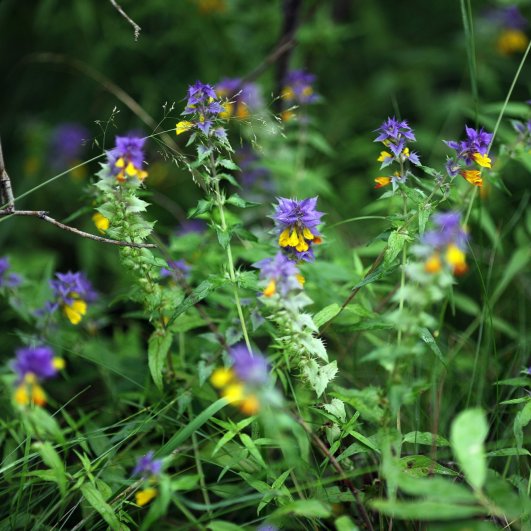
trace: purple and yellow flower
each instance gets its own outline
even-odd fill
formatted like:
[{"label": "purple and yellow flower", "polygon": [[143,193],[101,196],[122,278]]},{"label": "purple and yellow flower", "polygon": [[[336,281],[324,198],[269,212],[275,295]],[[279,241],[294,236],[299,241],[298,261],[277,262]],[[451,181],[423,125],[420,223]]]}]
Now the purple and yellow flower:
[{"label": "purple and yellow flower", "polygon": [[282,119],[286,121],[294,117],[295,114],[291,108],[297,106],[304,106],[313,104],[319,101],[320,97],[315,91],[314,86],[316,79],[315,75],[303,70],[292,70],[286,75],[281,93],[281,99],[284,101],[287,108],[281,114]]},{"label": "purple and yellow flower", "polygon": [[16,287],[21,284],[22,280],[21,276],[15,273],[8,272],[10,265],[9,261],[7,257],[0,257],[0,288],[12,288]]},{"label": "purple and yellow flower", "polygon": [[141,476],[146,483],[145,488],[139,491],[135,495],[135,500],[138,506],[143,506],[147,504],[158,495],[157,489],[150,485],[155,484],[157,481],[162,469],[162,460],[154,458],[154,451],[149,451],[148,453],[138,459],[132,474],[134,476]]},{"label": "purple and yellow flower", "polygon": [[321,218],[324,214],[316,210],[317,197],[302,200],[279,198],[273,218],[279,233],[279,244],[286,253],[288,257],[298,260],[310,261],[314,260],[313,244],[318,244],[322,242],[317,226],[321,223]]},{"label": "purple and yellow flower", "polygon": [[50,281],[50,285],[53,290],[54,302],[48,304],[48,309],[53,312],[59,307],[72,324],[76,325],[81,321],[87,310],[88,303],[93,301],[97,298],[97,294],[93,289],[91,284],[84,274],[80,272],[75,273],[69,272],[64,274],[60,273],[56,274],[56,279]]},{"label": "purple and yellow flower", "polygon": [[214,88],[210,85],[198,81],[188,88],[188,97],[187,104],[181,115],[190,116],[192,120],[185,120],[176,124],[176,134],[178,135],[195,128],[199,129],[204,135],[209,136],[211,133],[219,138],[224,138],[226,133],[223,127],[213,127],[216,121],[225,110],[218,97]]},{"label": "purple and yellow flower", "polygon": [[209,379],[214,387],[221,389],[222,397],[237,406],[244,413],[248,415],[255,415],[260,409],[260,402],[259,395],[269,382],[269,365],[266,359],[258,352],[251,354],[245,345],[239,344],[232,347],[228,352],[233,363],[231,368],[217,368]]},{"label": "purple and yellow flower", "polygon": [[486,14],[486,19],[494,25],[498,29],[497,48],[502,55],[508,55],[525,51],[529,42],[529,39],[524,31],[528,23],[516,5],[508,5],[510,6],[499,7],[491,10]]},{"label": "purple and yellow flower", "polygon": [[252,265],[260,270],[259,276],[261,281],[266,285],[262,293],[266,297],[271,297],[277,294],[283,297],[287,296],[291,292],[301,289],[304,283],[304,278],[300,273],[295,263],[279,251],[274,257],[262,260]]},{"label": "purple and yellow flower", "polygon": [[161,268],[160,274],[161,278],[166,278],[183,279],[189,276],[190,266],[182,259],[178,260],[172,260],[167,262],[168,268]]},{"label": "purple and yellow flower", "polygon": [[52,348],[45,346],[38,346],[34,347],[27,347],[21,348],[16,351],[16,357],[11,366],[13,370],[17,375],[17,386],[14,395],[14,400],[20,405],[26,406],[32,403],[39,406],[45,405],[46,401],[46,395],[40,384],[43,381],[55,377],[59,370],[63,369],[65,365],[63,358],[55,357]]},{"label": "purple and yellow flower", "polygon": [[126,136],[122,137],[116,136],[116,147],[107,152],[107,161],[112,175],[121,183],[128,182],[131,178],[135,178],[142,183],[149,174],[143,169],[144,161],[144,147],[145,139],[133,136]]},{"label": "purple and yellow flower", "polygon": [[428,231],[423,235],[422,243],[428,250],[428,256],[425,262],[425,270],[430,273],[438,273],[442,268],[445,263],[455,275],[463,275],[468,269],[465,252],[468,240],[467,232],[461,227],[461,214],[457,212],[446,212],[432,215],[432,221],[436,227],[434,230]]},{"label": "purple and yellow flower", "polygon": [[[89,138],[90,134],[87,128],[80,124],[76,123],[65,123],[56,127],[52,133],[50,143],[50,158],[52,166],[57,169],[63,169],[69,166],[78,164],[81,159],[84,147],[84,142]],[[75,176],[79,177],[83,177],[86,169],[82,167],[76,170]]]},{"label": "purple and yellow flower", "polygon": [[250,113],[259,109],[262,105],[262,100],[259,87],[256,83],[244,82],[238,78],[226,78],[216,85],[215,90],[218,97],[226,100],[222,105],[224,109],[220,114],[220,118],[227,119],[233,117],[243,119],[248,117]]}]

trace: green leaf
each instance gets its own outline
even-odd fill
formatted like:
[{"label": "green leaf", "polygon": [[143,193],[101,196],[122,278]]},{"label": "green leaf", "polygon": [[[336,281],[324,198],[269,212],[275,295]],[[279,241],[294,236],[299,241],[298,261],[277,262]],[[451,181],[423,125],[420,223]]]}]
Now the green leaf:
[{"label": "green leaf", "polygon": [[200,201],[199,199],[197,206],[191,211],[190,212],[188,217],[191,218],[196,217],[211,210],[213,203],[210,201],[206,201],[208,200],[201,199]]},{"label": "green leaf", "polygon": [[172,343],[173,335],[167,330],[155,330],[149,339],[148,344],[148,363],[152,378],[159,390],[163,388],[163,379],[162,377],[167,355]]},{"label": "green leaf", "polygon": [[229,170],[236,170],[234,171],[240,170],[239,166],[229,159],[225,159],[221,158],[216,161],[218,166],[219,165]]},{"label": "green leaf", "polygon": [[389,265],[395,260],[398,255],[402,250],[406,242],[410,239],[408,234],[404,232],[394,231],[389,235],[387,244],[388,246],[385,252],[384,261],[384,265]]},{"label": "green leaf", "polygon": [[290,514],[310,518],[326,518],[330,516],[331,512],[330,507],[322,503],[321,501],[312,499],[306,499],[304,500],[298,500],[287,504],[275,511],[272,516],[282,516]]},{"label": "green leaf", "polygon": [[120,523],[111,506],[107,503],[99,490],[90,483],[84,483],[80,489],[83,496],[86,500],[102,517],[113,530],[123,531],[127,527]]},{"label": "green leaf", "polygon": [[323,408],[329,413],[340,420],[342,422],[346,422],[346,415],[345,406],[343,402],[337,398],[333,398],[329,404],[323,404]]},{"label": "green leaf", "polygon": [[157,490],[158,492],[156,497],[153,502],[151,502],[149,509],[146,515],[143,519],[140,531],[144,531],[149,530],[150,526],[166,515],[171,499],[171,489],[169,476],[165,475],[161,475],[158,483]]},{"label": "green leaf", "polygon": [[243,444],[258,464],[267,471],[268,468],[255,444],[249,435],[244,433],[240,433],[240,439]]},{"label": "green leaf", "polygon": [[172,479],[171,484],[171,491],[186,491],[191,490],[195,488],[199,482],[200,476],[197,474],[187,474],[189,475],[184,474]]},{"label": "green leaf", "polygon": [[468,490],[465,486],[454,481],[440,477],[418,478],[410,476],[403,472],[397,476],[397,486],[404,492],[410,495],[424,498],[428,498],[432,501],[457,503],[464,504],[474,504],[476,500],[474,494]]},{"label": "green leaf", "polygon": [[376,510],[393,518],[430,521],[435,520],[452,520],[483,514],[487,511],[480,506],[467,506],[447,503],[430,501],[406,501],[376,500],[369,504]]},{"label": "green leaf", "polygon": [[225,398],[221,398],[202,411],[199,415],[195,416],[191,422],[177,433],[172,436],[159,450],[157,453],[158,456],[164,456],[169,454],[190,437],[197,430],[207,422],[219,411],[229,403]]},{"label": "green leaf", "polygon": [[245,531],[245,528],[230,522],[226,521],[218,520],[214,520],[209,523],[207,529],[214,531]]},{"label": "green leaf", "polygon": [[337,531],[359,531],[358,526],[353,522],[349,516],[343,515],[336,519],[334,523]]},{"label": "green leaf", "polygon": [[490,300],[492,306],[496,302],[512,280],[520,271],[526,267],[531,257],[531,251],[529,247],[525,248],[520,248],[516,250],[508,264],[503,269],[503,275],[501,279],[497,284],[494,292]]},{"label": "green leaf", "polygon": [[399,461],[400,466],[405,473],[413,477],[424,477],[436,474],[454,476],[458,476],[459,474],[451,469],[446,467],[427,457],[422,455],[415,455],[413,456],[402,457]]},{"label": "green leaf", "polygon": [[426,328],[422,328],[420,331],[420,336],[423,341],[427,344],[435,355],[443,365],[445,368],[447,365],[443,355],[438,346],[433,336],[430,331]]},{"label": "green leaf", "polygon": [[515,418],[513,426],[513,430],[518,448],[522,448],[523,444],[523,428],[527,426],[531,420],[531,401],[529,401],[522,410],[518,412]]},{"label": "green leaf", "polygon": [[422,432],[414,431],[406,434],[403,438],[403,443],[412,443],[425,445],[432,446],[432,445],[439,446],[451,446],[448,440],[441,436],[433,434],[429,432]]},{"label": "green leaf", "polygon": [[197,303],[205,298],[217,285],[208,280],[205,280],[196,288],[193,291],[182,303],[178,305],[170,319],[167,326],[171,325],[177,317],[186,311]]},{"label": "green leaf", "polygon": [[452,423],[450,440],[453,452],[468,482],[474,489],[479,490],[483,487],[486,478],[487,468],[484,443],[488,433],[488,426],[484,412],[480,409],[469,409],[460,413]]},{"label": "green leaf", "polygon": [[334,318],[340,311],[340,307],[336,302],[327,306],[314,315],[313,320],[315,324],[318,328],[325,324],[327,322]]},{"label": "green leaf", "polygon": [[244,199],[240,196],[235,193],[230,196],[230,197],[226,199],[226,203],[229,204],[233,205],[240,208],[245,208],[255,206],[259,204],[260,203],[251,202]]},{"label": "green leaf", "polygon": [[66,496],[67,489],[67,480],[66,473],[63,461],[50,442],[39,442],[34,444],[35,449],[36,448],[45,464],[49,467],[52,474],[53,479],[57,484],[62,497]]},{"label": "green leaf", "polygon": [[522,455],[531,456],[531,453],[527,449],[523,448],[507,448],[491,451],[486,453],[486,457],[504,457],[509,456]]}]

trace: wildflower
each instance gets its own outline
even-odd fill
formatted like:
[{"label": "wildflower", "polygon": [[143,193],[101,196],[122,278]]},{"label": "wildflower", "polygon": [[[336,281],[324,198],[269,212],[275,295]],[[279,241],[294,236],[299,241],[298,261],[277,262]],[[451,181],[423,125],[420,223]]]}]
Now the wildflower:
[{"label": "wildflower", "polygon": [[163,278],[167,278],[170,277],[178,279],[183,279],[189,275],[190,267],[184,260],[180,259],[175,261],[167,261],[168,268],[162,268],[159,275]]},{"label": "wildflower", "polygon": [[223,105],[224,110],[220,115],[221,118],[228,119],[232,117],[243,119],[248,117],[251,111],[258,109],[262,104],[260,92],[257,84],[253,83],[243,83],[241,79],[237,78],[226,78],[216,85],[215,89],[216,93],[219,98],[226,98],[227,100]]},{"label": "wildflower", "polygon": [[312,245],[321,243],[321,238],[316,226],[320,224],[323,213],[316,210],[317,197],[302,200],[279,198],[273,218],[279,231],[279,244],[282,248],[290,257],[294,257],[298,260],[313,261],[314,257]]},{"label": "wildflower", "polygon": [[82,125],[75,123],[63,123],[55,128],[51,135],[50,148],[50,157],[53,167],[58,168],[63,168],[67,166],[76,164],[80,160],[83,150],[83,144],[85,139],[89,138],[89,130]]},{"label": "wildflower", "polygon": [[130,136],[128,137],[116,137],[116,147],[107,152],[107,161],[112,175],[121,183],[129,182],[130,178],[135,177],[140,183],[148,176],[147,172],[143,170],[144,158],[144,152],[143,150],[145,139],[138,137]]},{"label": "wildflower", "polygon": [[185,120],[176,124],[176,133],[179,134],[196,127],[205,135],[213,134],[219,138],[223,138],[225,133],[224,129],[220,127],[212,129],[214,123],[225,110],[219,100],[213,87],[198,81],[188,88],[188,97],[187,104],[181,115],[191,116],[192,120]]},{"label": "wildflower", "polygon": [[483,183],[483,180],[481,176],[481,172],[478,170],[464,170],[460,171],[460,173],[469,183],[474,185],[478,187],[482,187]]},{"label": "wildflower", "polygon": [[374,179],[374,180],[376,184],[374,188],[376,189],[387,186],[388,185],[391,183],[391,178],[389,177],[381,176],[383,177],[378,177]]},{"label": "wildflower", "polygon": [[260,164],[260,156],[247,144],[236,151],[236,160],[241,170],[240,179],[241,183],[245,189],[253,187],[261,188],[263,190],[271,191],[273,187],[271,172],[265,167]]},{"label": "wildflower", "polygon": [[92,217],[92,219],[96,227],[100,233],[104,234],[108,229],[110,225],[110,220],[101,214],[102,213],[96,212]]},{"label": "wildflower", "polygon": [[295,113],[289,108],[296,106],[305,106],[313,104],[319,101],[319,95],[314,90],[313,86],[316,79],[315,75],[303,70],[294,70],[287,73],[284,81],[284,85],[281,92],[281,98],[285,103],[288,108],[282,112],[281,117],[285,122],[294,117]]},{"label": "wildflower", "polygon": [[55,302],[48,305],[51,312],[60,307],[63,312],[72,324],[76,325],[81,321],[87,310],[87,303],[95,300],[97,296],[90,283],[83,273],[79,272],[75,273],[69,272],[64,274],[60,273],[56,274],[57,279],[50,281],[53,292]]},{"label": "wildflower", "polygon": [[9,261],[7,257],[0,257],[0,287],[11,288],[17,287],[22,281],[21,276],[15,273],[8,273],[10,266]]},{"label": "wildflower", "polygon": [[[517,142],[522,144],[525,150],[531,150],[531,119],[529,119],[525,122],[514,120],[512,121],[512,125],[514,129],[518,134]],[[531,103],[531,99],[527,103]]]},{"label": "wildflower", "polygon": [[465,273],[467,269],[465,250],[467,244],[468,238],[467,234],[461,226],[461,215],[457,212],[448,212],[433,215],[432,219],[437,228],[433,230],[426,232],[422,238],[422,242],[427,248],[429,255],[425,263],[425,270],[430,273],[437,273],[442,269],[444,260],[454,274],[459,275]]},{"label": "wildflower", "polygon": [[504,55],[509,55],[513,53],[523,52],[526,50],[529,40],[524,31],[527,25],[527,20],[523,16],[516,5],[508,5],[510,6],[496,8],[487,13],[486,18],[498,29],[497,48],[500,53]]},{"label": "wildflower", "polygon": [[157,489],[149,487],[150,488],[143,489],[139,491],[135,494],[135,500],[137,505],[142,507],[147,504],[158,495]]},{"label": "wildflower", "polygon": [[54,377],[65,366],[63,358],[55,357],[52,348],[45,346],[38,346],[36,347],[27,347],[21,348],[16,351],[16,358],[11,365],[13,370],[18,374],[17,385],[14,395],[14,398],[17,403],[24,406],[33,403],[39,406],[45,405],[46,401],[46,395],[43,389],[40,385],[40,382]]},{"label": "wildflower", "polygon": [[161,472],[162,468],[162,460],[154,458],[154,451],[149,451],[148,453],[138,459],[132,474],[134,476],[140,476],[146,481],[146,486],[135,494],[135,500],[138,506],[143,506],[147,504],[158,495],[158,491],[154,487],[149,485],[156,483]]},{"label": "wildflower", "polygon": [[303,278],[294,262],[290,260],[283,253],[279,252],[272,258],[266,258],[252,265],[260,270],[259,278],[267,284],[262,294],[267,297],[271,297],[277,293],[284,297],[290,292],[302,288]]},{"label": "wildflower", "polygon": [[214,371],[210,380],[215,387],[222,389],[222,396],[232,403],[240,408],[243,413],[250,415],[257,413],[260,408],[260,402],[259,395],[265,388],[269,381],[269,366],[266,359],[259,353],[250,353],[245,345],[239,344],[233,347],[229,350],[229,354],[233,362],[232,368],[220,368]]}]

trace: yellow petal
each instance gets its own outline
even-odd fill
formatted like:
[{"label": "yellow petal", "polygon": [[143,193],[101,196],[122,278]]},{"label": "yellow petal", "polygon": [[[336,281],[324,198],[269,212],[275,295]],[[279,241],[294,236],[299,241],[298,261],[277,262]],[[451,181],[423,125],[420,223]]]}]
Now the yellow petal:
[{"label": "yellow petal", "polygon": [[222,396],[230,402],[241,402],[244,398],[244,385],[240,383],[233,383],[226,387],[222,394]]},{"label": "yellow petal", "polygon": [[85,315],[87,309],[87,305],[85,301],[81,300],[74,300],[70,305],[66,305],[63,307],[63,311],[72,324],[77,325],[81,320],[83,315]]},{"label": "yellow petal", "polygon": [[293,90],[290,86],[285,86],[287,87],[284,87],[281,93],[281,98],[285,100],[292,100],[295,98],[295,94]]},{"label": "yellow petal", "polygon": [[134,166],[132,162],[129,162],[125,170],[125,173],[129,176],[134,176],[136,175],[138,171],[136,167]]},{"label": "yellow petal", "polygon": [[233,104],[229,102],[222,103],[222,107],[225,109],[218,115],[223,119],[228,119],[232,116],[233,112]]},{"label": "yellow petal", "polygon": [[303,230],[303,234],[304,238],[308,240],[312,240],[314,239],[314,235],[313,234],[309,228],[305,227]]},{"label": "yellow petal", "polygon": [[124,168],[125,166],[125,161],[123,157],[121,157],[116,161],[115,166],[119,168]]},{"label": "yellow petal", "polygon": [[440,258],[438,253],[437,253],[428,258],[429,259],[425,262],[424,267],[425,271],[429,273],[436,273],[440,271],[442,266]]},{"label": "yellow petal", "polygon": [[482,177],[481,176],[481,172],[478,170],[462,170],[461,174],[469,183],[474,185],[478,187],[482,187],[483,181]]},{"label": "yellow petal", "polygon": [[269,297],[273,296],[276,292],[276,284],[275,280],[271,280],[266,287],[263,292],[264,296]]},{"label": "yellow petal", "polygon": [[157,490],[153,488],[148,488],[140,491],[135,494],[135,500],[137,505],[142,506],[148,504],[151,500],[157,496]]},{"label": "yellow petal", "polygon": [[52,360],[52,364],[55,369],[60,370],[64,369],[66,364],[64,359],[59,357],[54,357]]},{"label": "yellow petal", "polygon": [[280,246],[285,247],[289,245],[289,229],[286,229],[280,234],[279,239],[279,245],[282,245]]},{"label": "yellow petal", "polygon": [[142,181],[148,176],[148,172],[147,172],[143,170],[138,170],[137,174],[137,178],[141,181]]},{"label": "yellow petal", "polygon": [[254,395],[250,395],[249,397],[245,398],[240,406],[241,411],[247,415],[253,415],[258,412],[260,408],[260,404],[258,398]]},{"label": "yellow petal", "polygon": [[303,286],[305,282],[305,277],[301,274],[299,273],[295,275],[296,279],[298,280],[301,285],[302,286]]},{"label": "yellow petal", "polygon": [[92,217],[92,219],[95,225],[99,232],[103,234],[109,228],[110,224],[110,220],[101,214],[102,213],[96,212]]},{"label": "yellow petal", "polygon": [[389,152],[385,151],[381,151],[380,154],[380,155],[377,159],[378,162],[383,162],[387,159],[392,157],[392,156]]},{"label": "yellow petal", "polygon": [[450,244],[447,248],[445,258],[448,263],[452,268],[455,274],[460,274],[464,273],[467,269],[466,260],[466,255],[460,248],[453,244]]},{"label": "yellow petal", "polygon": [[176,134],[179,135],[187,131],[193,127],[193,123],[189,121],[182,121],[176,124]]},{"label": "yellow petal", "polygon": [[514,53],[525,51],[529,41],[525,33],[517,29],[507,29],[502,32],[498,39],[497,44],[498,51],[503,54],[508,55]]},{"label": "yellow petal", "polygon": [[20,405],[21,405],[25,406],[29,404],[29,398],[26,385],[22,384],[16,388],[14,395],[14,401]]},{"label": "yellow petal", "polygon": [[46,403],[46,395],[43,389],[40,385],[36,384],[35,383],[32,387],[32,391],[31,395],[32,401],[35,405],[40,406],[44,406]]},{"label": "yellow petal", "polygon": [[211,376],[210,381],[215,388],[221,388],[227,385],[233,378],[234,374],[232,369],[226,368],[217,368]]},{"label": "yellow petal", "polygon": [[294,247],[299,243],[299,236],[296,230],[294,228],[289,238],[289,246]]},{"label": "yellow petal", "polygon": [[378,177],[374,179],[374,180],[376,184],[374,188],[377,189],[386,186],[390,184],[391,180],[389,177]]},{"label": "yellow petal", "polygon": [[295,247],[298,252],[304,252],[308,250],[309,249],[309,245],[308,244],[305,240],[301,238],[299,241],[298,245]]},{"label": "yellow petal", "polygon": [[487,168],[491,168],[491,159],[487,156],[489,155],[483,155],[479,153],[475,153],[473,156],[474,161],[479,165],[482,167]]}]

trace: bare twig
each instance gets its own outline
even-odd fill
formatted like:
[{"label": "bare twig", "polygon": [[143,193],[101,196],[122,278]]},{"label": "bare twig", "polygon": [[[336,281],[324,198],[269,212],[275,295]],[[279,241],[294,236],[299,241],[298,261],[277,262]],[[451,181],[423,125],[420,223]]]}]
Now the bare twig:
[{"label": "bare twig", "polygon": [[334,468],[339,474],[344,485],[351,491],[355,498],[360,515],[369,531],[374,531],[374,529],[370,518],[359,496],[360,492],[352,483],[339,463],[331,453],[329,449],[319,436],[313,432],[303,419],[299,417],[295,417],[295,419],[303,428],[310,437],[312,442],[330,462]]},{"label": "bare twig", "polygon": [[15,209],[14,198],[12,191],[11,182],[6,170],[2,151],[1,140],[0,141],[0,201],[3,205],[4,201],[6,205],[6,210],[11,212]]},{"label": "bare twig", "polygon": [[141,29],[141,27],[133,21],[121,7],[121,6],[117,4],[116,0],[110,0],[111,3],[115,8],[132,26],[134,30],[134,40],[136,41],[138,40]]},{"label": "bare twig", "polygon": [[5,209],[0,211],[0,217],[13,216],[19,216],[36,217],[62,229],[73,233],[79,236],[100,242],[124,247],[143,248],[156,248],[156,245],[150,244],[130,242],[115,240],[94,235],[64,224],[47,215],[46,211],[18,210],[13,210]]}]

